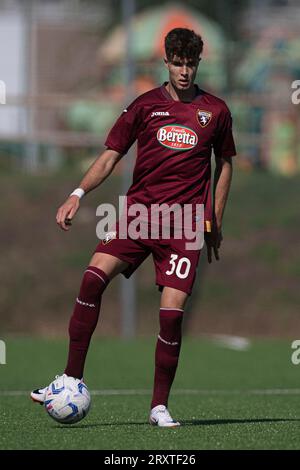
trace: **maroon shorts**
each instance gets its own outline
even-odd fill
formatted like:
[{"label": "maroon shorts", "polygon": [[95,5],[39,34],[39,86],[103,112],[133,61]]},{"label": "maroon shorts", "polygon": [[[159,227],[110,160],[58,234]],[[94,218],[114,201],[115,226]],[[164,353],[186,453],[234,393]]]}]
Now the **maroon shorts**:
[{"label": "maroon shorts", "polygon": [[161,239],[157,240],[149,239],[142,239],[134,240],[130,238],[122,239],[118,237],[118,223],[115,231],[108,234],[106,238],[97,245],[95,252],[104,253],[109,254],[130,264],[122,273],[128,279],[148,256],[152,253],[156,275],[156,284],[161,291],[164,286],[177,289],[191,295],[194,282],[200,254],[200,250],[186,250],[186,239]]}]

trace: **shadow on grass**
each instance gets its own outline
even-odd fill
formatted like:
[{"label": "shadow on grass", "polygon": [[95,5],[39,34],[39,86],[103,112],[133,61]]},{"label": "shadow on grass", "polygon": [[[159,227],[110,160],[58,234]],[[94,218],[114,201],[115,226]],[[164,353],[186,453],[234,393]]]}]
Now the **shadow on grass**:
[{"label": "shadow on grass", "polygon": [[[181,423],[182,426],[206,426],[217,425],[240,424],[248,424],[265,423],[269,423],[300,422],[300,419],[294,418],[258,418],[256,419],[223,419],[201,420],[182,420]],[[126,422],[120,422],[117,421],[113,422],[103,422],[87,424],[69,425],[58,425],[54,427],[57,429],[88,429],[106,427],[129,426],[149,426],[149,422],[134,422],[130,421]]]},{"label": "shadow on grass", "polygon": [[256,419],[226,419],[204,420],[181,420],[181,424],[185,426],[203,426],[216,425],[237,424],[245,424],[268,423],[291,422],[299,422],[300,419],[288,418],[258,418]]},{"label": "shadow on grass", "polygon": [[85,424],[71,425],[63,425],[65,424],[53,426],[56,429],[85,429],[100,428],[104,426],[106,427],[125,426],[144,426],[149,424],[146,422],[109,422],[111,423],[105,422],[100,422],[98,423]]}]

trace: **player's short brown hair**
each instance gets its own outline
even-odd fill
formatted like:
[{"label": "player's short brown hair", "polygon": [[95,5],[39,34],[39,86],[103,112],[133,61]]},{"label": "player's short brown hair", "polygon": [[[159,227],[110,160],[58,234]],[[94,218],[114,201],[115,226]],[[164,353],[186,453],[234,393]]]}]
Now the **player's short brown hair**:
[{"label": "player's short brown hair", "polygon": [[185,28],[175,28],[168,32],[165,38],[165,50],[167,59],[170,61],[176,56],[182,59],[187,59],[198,60],[203,49],[203,41],[201,36],[197,34],[192,30]]}]

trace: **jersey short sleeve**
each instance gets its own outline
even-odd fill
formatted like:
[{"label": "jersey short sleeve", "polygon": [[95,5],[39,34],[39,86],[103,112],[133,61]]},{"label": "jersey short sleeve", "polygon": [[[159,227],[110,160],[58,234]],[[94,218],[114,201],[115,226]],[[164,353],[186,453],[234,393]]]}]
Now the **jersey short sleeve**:
[{"label": "jersey short sleeve", "polygon": [[105,146],[111,149],[116,151],[121,154],[126,154],[136,139],[141,120],[140,121],[139,108],[134,101],[128,108],[124,109],[122,113],[117,120],[111,129],[109,133],[105,142]]},{"label": "jersey short sleeve", "polygon": [[236,155],[236,150],[233,136],[232,131],[232,117],[230,111],[226,106],[221,112],[219,117],[219,121],[215,137],[213,143],[213,147],[216,158],[222,158],[231,157]]}]

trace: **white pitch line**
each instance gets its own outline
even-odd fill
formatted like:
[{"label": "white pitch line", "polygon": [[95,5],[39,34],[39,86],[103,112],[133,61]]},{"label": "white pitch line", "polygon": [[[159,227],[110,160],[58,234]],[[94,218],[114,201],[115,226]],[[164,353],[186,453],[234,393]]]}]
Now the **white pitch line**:
[{"label": "white pitch line", "polygon": [[[239,390],[211,390],[189,389],[176,389],[172,391],[172,395],[201,395],[205,396],[214,395],[300,395],[300,389],[261,389]],[[105,390],[90,390],[91,395],[100,396],[120,396],[151,395],[153,390],[147,389],[109,389]],[[0,397],[28,396],[31,391],[10,390],[5,391],[0,391]]]}]

